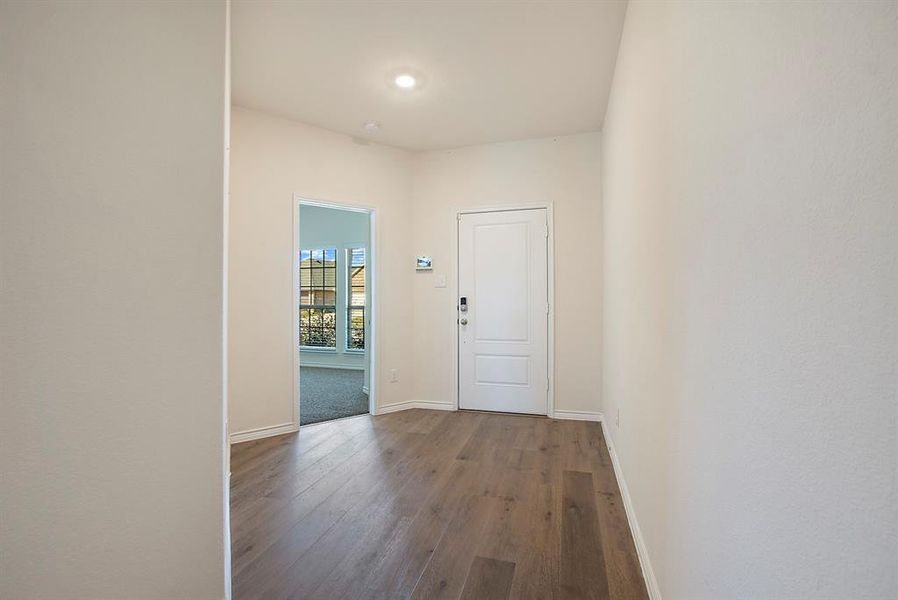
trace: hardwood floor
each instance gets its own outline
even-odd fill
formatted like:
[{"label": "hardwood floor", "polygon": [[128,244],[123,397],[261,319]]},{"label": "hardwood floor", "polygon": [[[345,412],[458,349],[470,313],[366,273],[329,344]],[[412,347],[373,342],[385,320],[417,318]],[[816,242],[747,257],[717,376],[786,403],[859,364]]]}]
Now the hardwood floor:
[{"label": "hardwood floor", "polygon": [[357,599],[454,598],[486,600],[499,598],[648,599],[602,430],[597,423],[484,413],[427,411],[418,409],[374,417],[364,416],[302,427],[301,432],[232,446],[231,528],[234,599]]}]

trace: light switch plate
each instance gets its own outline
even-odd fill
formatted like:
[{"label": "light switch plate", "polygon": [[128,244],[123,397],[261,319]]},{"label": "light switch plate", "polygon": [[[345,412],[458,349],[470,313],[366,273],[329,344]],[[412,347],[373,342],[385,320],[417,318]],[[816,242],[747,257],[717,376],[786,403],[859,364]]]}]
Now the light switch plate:
[{"label": "light switch plate", "polygon": [[437,275],[435,281],[435,287],[438,288],[444,288],[447,286],[447,282],[446,277],[445,275]]}]

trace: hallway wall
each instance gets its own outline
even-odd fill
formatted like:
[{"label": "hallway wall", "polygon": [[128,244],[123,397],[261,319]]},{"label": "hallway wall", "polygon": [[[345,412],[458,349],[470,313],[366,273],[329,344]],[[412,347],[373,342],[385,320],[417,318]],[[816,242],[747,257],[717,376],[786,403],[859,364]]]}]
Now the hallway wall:
[{"label": "hallway wall", "polygon": [[[452,404],[452,339],[455,329],[451,287],[434,288],[434,275],[452,276],[451,253],[456,208],[515,203],[554,202],[556,270],[556,408],[595,418],[600,410],[601,372],[590,363],[601,352],[601,275],[594,275],[601,262],[601,190],[598,169],[601,136],[597,133],[484,145],[446,151],[416,153],[374,144],[362,145],[343,135],[236,106],[232,116],[230,241],[229,374],[230,433],[283,426],[292,419],[292,296],[290,270],[292,192],[320,200],[377,207],[380,328],[377,374],[379,408],[410,401],[427,402],[439,408]],[[416,253],[434,256],[435,271],[421,274],[413,269]],[[390,369],[397,369],[399,382],[389,382]]]},{"label": "hallway wall", "polygon": [[[379,333],[374,376],[379,406],[410,400],[412,381],[412,303],[413,252],[409,232],[411,228],[411,153],[377,144],[357,143],[351,137],[248,109],[232,107],[229,302],[229,400],[231,433],[290,424],[293,407],[293,303],[292,279],[293,192],[311,199],[376,208],[375,258],[379,263],[376,291]],[[389,382],[389,369],[398,369],[399,382]]]},{"label": "hallway wall", "polygon": [[[456,277],[453,253],[455,247],[456,211],[462,209],[546,203],[553,203],[555,267],[555,371],[553,375],[556,409],[596,418],[600,409],[601,373],[594,363],[601,352],[602,279],[601,274],[601,230],[600,133],[581,134],[483,145],[415,154],[414,171],[414,227],[412,231],[416,254],[433,256],[434,271],[414,274],[415,322],[415,400],[447,404],[453,404],[453,358],[456,323],[452,280]],[[449,283],[444,288],[434,287],[437,276],[445,276]]]},{"label": "hallway wall", "polygon": [[884,600],[898,590],[898,496],[898,144],[898,3],[719,3],[634,1],[629,4],[603,136],[605,262],[604,410],[661,594],[667,600],[790,598]]},{"label": "hallway wall", "polygon": [[227,531],[223,345],[227,6],[225,2],[4,2],[0,2],[0,351],[0,599],[112,598],[221,600],[230,577]]}]

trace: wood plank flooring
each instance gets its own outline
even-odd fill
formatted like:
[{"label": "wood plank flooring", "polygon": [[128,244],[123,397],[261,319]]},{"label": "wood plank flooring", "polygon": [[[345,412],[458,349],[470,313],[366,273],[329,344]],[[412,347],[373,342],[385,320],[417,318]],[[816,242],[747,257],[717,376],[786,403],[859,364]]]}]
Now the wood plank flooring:
[{"label": "wood plank flooring", "polygon": [[234,599],[475,599],[479,600],[549,598],[636,600],[648,599],[620,495],[599,424],[489,413],[428,411],[417,409],[375,417],[363,416],[301,427],[301,432],[232,446],[231,513],[233,592]]}]

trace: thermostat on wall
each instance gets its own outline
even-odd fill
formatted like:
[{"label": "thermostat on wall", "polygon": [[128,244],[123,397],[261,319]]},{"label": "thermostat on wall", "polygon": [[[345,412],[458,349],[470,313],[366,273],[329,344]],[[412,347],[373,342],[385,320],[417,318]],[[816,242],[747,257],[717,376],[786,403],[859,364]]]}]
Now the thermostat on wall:
[{"label": "thermostat on wall", "polygon": [[429,256],[417,256],[416,261],[416,271],[423,271],[432,270],[432,258]]}]

